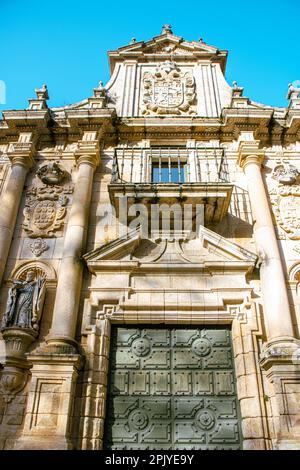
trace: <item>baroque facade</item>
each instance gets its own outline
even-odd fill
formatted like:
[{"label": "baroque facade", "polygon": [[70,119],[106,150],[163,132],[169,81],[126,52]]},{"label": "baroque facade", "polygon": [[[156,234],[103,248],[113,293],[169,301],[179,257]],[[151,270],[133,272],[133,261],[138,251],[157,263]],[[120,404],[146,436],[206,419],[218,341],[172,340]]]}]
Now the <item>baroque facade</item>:
[{"label": "baroque facade", "polygon": [[1,348],[0,449],[300,449],[300,89],[289,85],[287,108],[265,106],[243,96],[243,88],[224,81],[227,53],[201,41],[191,43],[174,34],[167,24],[160,35],[146,42],[135,42],[108,53],[112,77],[105,87],[101,82],[90,98],[69,106],[49,109],[47,86],[37,89],[26,110],[5,110],[0,125],[0,208]]}]

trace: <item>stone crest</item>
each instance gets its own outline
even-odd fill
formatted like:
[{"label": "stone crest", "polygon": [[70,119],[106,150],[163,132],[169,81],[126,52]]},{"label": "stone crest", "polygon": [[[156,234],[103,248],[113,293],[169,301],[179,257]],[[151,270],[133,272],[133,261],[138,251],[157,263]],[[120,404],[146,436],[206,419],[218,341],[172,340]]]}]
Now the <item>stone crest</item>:
[{"label": "stone crest", "polygon": [[23,227],[30,238],[37,238],[54,237],[54,232],[60,229],[63,224],[68,200],[67,194],[71,193],[73,189],[69,186],[62,187],[54,185],[44,185],[42,186],[35,186],[29,189],[26,194],[26,199],[24,211],[24,218]]},{"label": "stone crest", "polygon": [[296,167],[293,166],[288,163],[283,163],[278,165],[274,168],[274,169],[272,173],[272,177],[278,181],[279,183],[284,184],[290,185],[295,183],[299,174],[299,172]]},{"label": "stone crest", "polygon": [[143,100],[144,104],[143,115],[156,114],[194,114],[195,110],[193,105],[196,96],[195,91],[195,82],[191,71],[183,72],[179,69],[175,63],[171,61],[166,61],[157,67],[155,73],[145,72],[143,77],[144,93]]},{"label": "stone crest", "polygon": [[55,185],[60,184],[67,175],[66,171],[59,166],[56,162],[52,162],[42,166],[38,170],[36,174],[40,178],[43,183],[51,185]]},{"label": "stone crest", "polygon": [[296,240],[300,239],[300,187],[297,183],[297,179],[299,174],[298,170],[294,166],[287,164],[281,164],[274,168],[272,176],[275,179],[279,182],[278,186],[270,192],[271,203],[273,208],[273,212],[277,223],[278,235],[280,239],[284,239],[287,237],[292,240]]}]

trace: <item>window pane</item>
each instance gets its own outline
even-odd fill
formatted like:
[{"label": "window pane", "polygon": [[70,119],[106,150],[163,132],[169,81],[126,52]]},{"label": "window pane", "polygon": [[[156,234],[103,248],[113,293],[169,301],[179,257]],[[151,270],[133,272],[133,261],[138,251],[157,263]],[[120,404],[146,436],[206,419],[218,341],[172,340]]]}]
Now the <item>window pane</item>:
[{"label": "window pane", "polygon": [[174,183],[178,183],[179,181],[179,173],[178,166],[176,167],[172,167],[171,170],[171,181]]},{"label": "window pane", "polygon": [[182,163],[180,165],[180,178],[179,173],[178,163],[171,163],[171,167],[169,170],[169,165],[166,163],[162,163],[160,168],[157,163],[152,165],[152,183],[177,183],[186,181],[186,165]]},{"label": "window pane", "polygon": [[161,179],[160,181],[164,183],[168,183],[169,181],[169,170],[167,166],[165,165],[164,164],[161,168]]},{"label": "window pane", "polygon": [[159,182],[159,168],[156,166],[152,166],[152,182],[157,183]]}]

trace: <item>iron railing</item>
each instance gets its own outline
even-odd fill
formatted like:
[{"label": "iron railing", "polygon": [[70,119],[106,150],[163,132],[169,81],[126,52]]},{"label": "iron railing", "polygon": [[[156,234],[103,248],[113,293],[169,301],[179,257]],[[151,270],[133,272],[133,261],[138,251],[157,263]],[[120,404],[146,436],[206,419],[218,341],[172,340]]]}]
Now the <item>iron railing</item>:
[{"label": "iron railing", "polygon": [[224,149],[219,147],[199,147],[191,148],[190,147],[154,147],[148,148],[128,147],[116,148],[115,151],[112,170],[112,183],[186,183],[203,183],[229,182],[229,177],[228,166]]}]

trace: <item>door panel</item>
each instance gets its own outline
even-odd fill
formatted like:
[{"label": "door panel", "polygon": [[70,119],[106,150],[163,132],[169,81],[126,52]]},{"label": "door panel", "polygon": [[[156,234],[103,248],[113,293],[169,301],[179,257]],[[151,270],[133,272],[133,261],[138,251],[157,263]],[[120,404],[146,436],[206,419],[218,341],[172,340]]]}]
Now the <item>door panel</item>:
[{"label": "door panel", "polygon": [[112,449],[237,449],[241,446],[240,438],[239,418],[235,387],[230,330],[225,328],[133,328],[115,327],[112,332],[110,365],[111,363],[105,436],[105,448]]}]

